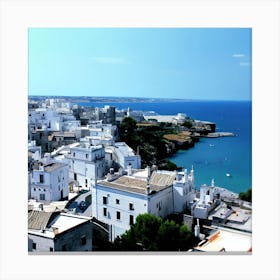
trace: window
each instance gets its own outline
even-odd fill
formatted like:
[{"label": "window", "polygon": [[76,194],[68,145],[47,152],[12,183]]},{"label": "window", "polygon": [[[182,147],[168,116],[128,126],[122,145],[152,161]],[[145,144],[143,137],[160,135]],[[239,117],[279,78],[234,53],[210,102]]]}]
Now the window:
[{"label": "window", "polygon": [[82,236],[81,239],[81,245],[86,245],[86,236]]},{"label": "window", "polygon": [[116,199],[116,204],[120,204],[120,200],[118,199]]},{"label": "window", "polygon": [[40,174],[40,183],[43,183],[44,181],[44,175],[42,174]]},{"label": "window", "polygon": [[32,249],[35,250],[36,250],[36,243],[32,243]]},{"label": "window", "polygon": [[129,210],[134,210],[134,208],[133,203],[129,203]]},{"label": "window", "polygon": [[89,180],[85,179],[85,187],[87,187],[88,181]]},{"label": "window", "polygon": [[77,181],[77,175],[78,174],[74,173],[74,180]]},{"label": "window", "polygon": [[120,211],[117,211],[116,214],[116,219],[119,220],[120,220],[121,216],[121,215]]},{"label": "window", "polygon": [[88,154],[86,154],[86,159],[88,159]]},{"label": "window", "polygon": [[40,194],[40,200],[45,200],[45,194]]},{"label": "window", "polygon": [[66,244],[65,244],[63,245],[62,246],[62,251],[67,251]]},{"label": "window", "polygon": [[75,152],[73,152],[73,157],[75,157]]},{"label": "window", "polygon": [[103,215],[106,216],[107,216],[107,208],[103,208]]},{"label": "window", "polygon": [[107,202],[107,197],[105,196],[103,196],[103,204],[105,204],[106,205],[108,201]]},{"label": "window", "polygon": [[132,225],[134,222],[134,217],[135,216],[131,215],[129,217],[129,225]]},{"label": "window", "polygon": [[53,251],[53,247],[50,247],[49,250],[50,251],[52,252]]}]

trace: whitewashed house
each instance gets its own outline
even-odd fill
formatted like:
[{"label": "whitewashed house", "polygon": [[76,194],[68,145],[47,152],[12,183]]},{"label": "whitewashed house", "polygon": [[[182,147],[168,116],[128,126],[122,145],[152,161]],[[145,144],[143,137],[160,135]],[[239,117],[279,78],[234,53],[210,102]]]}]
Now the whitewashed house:
[{"label": "whitewashed house", "polygon": [[114,240],[118,236],[124,233],[134,223],[137,216],[144,213],[149,213],[163,218],[172,213],[179,213],[185,211],[189,203],[194,199],[195,195],[193,181],[194,183],[193,173],[181,172],[159,171],[155,170],[152,172],[150,168],[143,170],[133,170],[130,165],[127,171],[128,175],[122,175],[112,172],[107,175],[107,179],[98,181],[96,185],[92,187],[92,216],[105,223],[110,226],[110,240]]},{"label": "whitewashed house", "polygon": [[141,159],[140,155],[136,155],[133,150],[133,149],[128,146],[125,142],[117,142],[113,145],[115,146],[110,147],[113,151],[113,158],[116,163],[118,163],[121,168],[126,169],[128,168],[128,165],[131,165],[133,169],[140,169],[141,167]]},{"label": "whitewashed house", "polygon": [[80,186],[86,189],[89,189],[96,179],[101,179],[105,174],[105,152],[104,148],[100,145],[94,146],[87,144],[82,144],[82,143],[74,147],[70,148],[70,154],[66,155],[69,166],[69,178],[73,181],[77,181]]},{"label": "whitewashed house", "polygon": [[30,198],[35,199],[44,203],[49,203],[52,201],[58,201],[63,199],[68,198],[68,192],[69,174],[68,176],[69,169],[67,164],[61,163],[52,162],[48,161],[47,163],[39,163],[38,169],[33,169],[30,175],[30,180],[29,184],[30,192],[29,190]]},{"label": "whitewashed house", "polygon": [[211,186],[203,185],[200,188],[200,196],[199,200],[194,206],[192,213],[195,219],[196,218],[203,219],[207,219],[208,216],[210,211],[214,209],[220,201],[220,200],[216,198],[217,191],[214,184],[214,180],[211,181]]},{"label": "whitewashed house", "polygon": [[82,138],[79,140],[82,142],[90,142],[90,144],[95,145],[103,145],[105,146],[114,145],[116,136],[117,134],[117,128],[115,125],[109,124],[102,124],[102,121],[92,121],[86,126],[82,126],[76,129],[76,134],[78,138]]},{"label": "whitewashed house", "polygon": [[92,243],[93,227],[91,222],[91,218],[69,214],[57,212],[31,211],[28,214],[28,252],[44,252],[67,251],[92,251]]}]

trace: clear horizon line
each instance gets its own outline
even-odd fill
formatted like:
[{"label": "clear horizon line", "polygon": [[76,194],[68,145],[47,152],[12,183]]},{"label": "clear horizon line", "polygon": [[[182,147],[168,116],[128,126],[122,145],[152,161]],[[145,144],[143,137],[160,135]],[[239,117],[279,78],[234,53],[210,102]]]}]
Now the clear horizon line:
[{"label": "clear horizon line", "polygon": [[104,99],[108,98],[131,99],[145,99],[149,100],[153,99],[157,100],[161,100],[165,99],[170,100],[176,100],[195,101],[252,101],[252,99],[209,99],[205,98],[201,99],[197,98],[192,98],[172,97],[146,97],[126,96],[97,96],[79,95],[75,96],[67,95],[52,95],[32,94],[28,94],[28,97],[48,97],[67,98],[104,98]]}]

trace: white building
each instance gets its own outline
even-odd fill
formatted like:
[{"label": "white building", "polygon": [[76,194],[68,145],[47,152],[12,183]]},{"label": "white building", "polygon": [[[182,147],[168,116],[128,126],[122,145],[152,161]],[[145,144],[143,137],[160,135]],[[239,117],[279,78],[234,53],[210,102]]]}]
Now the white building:
[{"label": "white building", "polygon": [[44,203],[49,203],[52,201],[58,201],[68,197],[68,192],[69,194],[68,187],[69,179],[68,171],[69,169],[67,165],[62,163],[50,162],[44,163],[40,162],[38,170],[35,169],[31,172],[29,185],[30,191],[29,190],[30,198],[35,199]]},{"label": "white building", "polygon": [[96,179],[101,179],[105,174],[105,150],[101,145],[93,146],[86,144],[80,144],[75,147],[70,148],[70,154],[66,156],[69,166],[69,174],[70,180],[78,181],[79,185],[80,186],[86,189],[90,189],[90,187]]},{"label": "white building", "polygon": [[128,168],[128,165],[131,165],[133,169],[140,169],[141,167],[141,159],[140,155],[135,155],[135,154],[132,148],[131,148],[124,142],[116,142],[114,146],[110,147],[112,149],[113,153],[113,160],[117,163],[118,163],[121,168],[126,169]]},{"label": "white building", "polygon": [[194,218],[205,219],[207,219],[209,212],[215,208],[219,202],[219,200],[215,198],[215,197],[217,190],[214,184],[214,180],[212,180],[211,185],[211,186],[202,185],[200,188],[200,197],[193,210],[193,214]]},{"label": "white building", "polygon": [[41,149],[41,147],[36,145],[36,141],[29,141],[28,146],[28,151],[30,154],[32,158],[32,159],[36,160],[40,160],[42,156]]},{"label": "white building", "polygon": [[28,115],[28,121],[29,129],[32,131],[39,129],[42,129],[48,131],[74,131],[80,127],[80,121],[76,120],[71,111],[67,110],[63,110],[54,108],[39,108],[34,110],[29,110]]},{"label": "white building", "polygon": [[94,111],[94,119],[98,121],[102,121],[105,124],[115,124],[116,120],[116,115],[115,110],[116,108],[112,106],[106,105],[102,108],[100,108],[96,107]]},{"label": "white building", "polygon": [[148,121],[151,120],[155,120],[158,122],[163,122],[172,123],[177,125],[178,124],[182,124],[187,120],[187,116],[186,115],[182,113],[178,113],[177,115],[155,115],[152,111],[151,115],[147,112],[145,116],[144,114],[144,119]]},{"label": "white building", "polygon": [[97,121],[93,122],[93,120],[89,125],[81,127],[76,130],[77,137],[82,139],[79,140],[82,142],[88,142],[93,145],[103,145],[105,146],[114,145],[116,136],[117,134],[117,128],[115,125],[109,124],[102,124],[102,121]]},{"label": "white building", "polygon": [[93,232],[92,229],[91,218],[69,214],[56,212],[32,211],[28,213],[28,252],[43,252],[66,251],[92,251],[92,236]]},{"label": "white building", "polygon": [[172,213],[179,213],[185,211],[190,201],[194,200],[194,184],[193,173],[181,172],[177,173],[168,171],[160,171],[154,170],[152,173],[150,169],[133,171],[130,165],[127,171],[128,175],[122,176],[115,173],[108,174],[107,179],[99,181],[92,189],[92,216],[110,226],[110,239],[113,240],[130,228],[139,214],[149,213],[163,218]]}]

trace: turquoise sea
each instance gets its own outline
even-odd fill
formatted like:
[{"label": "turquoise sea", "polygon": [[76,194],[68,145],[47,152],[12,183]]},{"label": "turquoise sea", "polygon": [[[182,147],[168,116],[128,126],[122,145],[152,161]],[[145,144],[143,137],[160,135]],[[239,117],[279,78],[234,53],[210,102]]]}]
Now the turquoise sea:
[{"label": "turquoise sea", "polygon": [[[251,101],[189,101],[187,102],[174,102],[169,103],[165,102],[135,103],[79,103],[79,105],[87,106],[102,107],[105,105],[115,106],[120,109],[127,108],[134,110],[154,111],[160,114],[171,114],[184,113],[194,119],[211,121],[216,123],[217,131],[232,132],[237,136],[234,137],[206,138],[201,138],[199,142],[195,144],[194,148],[180,151],[169,159],[178,165],[190,170],[193,165],[195,172],[196,189],[203,184],[209,185],[214,178],[216,186],[224,187],[230,190],[238,193],[252,187],[252,105]],[[227,172],[231,174],[231,177],[226,176]]]}]

